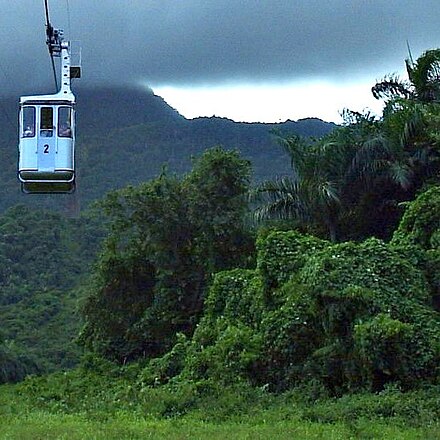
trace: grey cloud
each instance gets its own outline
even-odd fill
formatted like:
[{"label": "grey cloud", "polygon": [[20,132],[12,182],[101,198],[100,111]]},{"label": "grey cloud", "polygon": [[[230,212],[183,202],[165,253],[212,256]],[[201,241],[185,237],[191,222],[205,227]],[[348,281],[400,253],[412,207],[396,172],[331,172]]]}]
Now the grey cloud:
[{"label": "grey cloud", "polygon": [[[429,48],[440,46],[440,3],[436,0],[289,0],[133,0],[129,1],[103,0],[53,0],[49,2],[53,25],[64,28],[68,37],[82,42],[83,51],[84,83],[96,84],[102,82],[120,83],[137,81],[143,79],[152,84],[188,84],[248,81],[291,81],[314,77],[344,80],[358,76],[375,74],[379,77],[403,67],[403,60],[406,56],[406,39],[410,42],[415,56]],[[0,20],[1,61],[0,88],[13,88],[23,84],[31,88],[50,83],[50,65],[45,46],[43,1],[17,0],[13,6],[9,0],[0,0],[2,13]]]}]

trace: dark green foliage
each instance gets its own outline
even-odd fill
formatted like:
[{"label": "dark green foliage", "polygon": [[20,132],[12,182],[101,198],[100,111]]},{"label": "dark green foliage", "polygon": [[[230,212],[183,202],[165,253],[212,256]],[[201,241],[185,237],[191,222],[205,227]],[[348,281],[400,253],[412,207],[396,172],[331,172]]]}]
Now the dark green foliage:
[{"label": "dark green foliage", "polygon": [[278,390],[287,388],[306,379],[304,365],[307,360],[316,349],[322,339],[318,324],[317,305],[316,300],[308,288],[289,281],[276,293],[278,306],[273,310],[266,311],[260,327],[263,341],[263,355],[260,359],[261,366],[260,381],[270,384],[272,388]]},{"label": "dark green foliage", "polygon": [[96,246],[100,241],[102,233],[93,221],[84,217],[77,219],[67,219],[56,213],[36,209],[32,210],[22,205],[18,205],[6,212],[0,219],[0,304],[6,305],[14,303],[31,296],[37,291],[46,291],[54,289],[67,290],[77,283],[82,273],[86,274],[91,260],[95,257]]},{"label": "dark green foliage", "polygon": [[70,368],[78,362],[79,351],[74,342],[80,326],[79,317],[76,312],[78,293],[74,290],[86,276],[102,234],[100,226],[91,218],[66,219],[58,214],[41,210],[33,210],[20,205],[8,210],[0,219],[0,316],[1,328],[5,341],[5,349],[0,356],[3,370],[3,380],[21,380],[26,374],[51,371],[58,368]]},{"label": "dark green foliage", "polygon": [[[84,309],[86,325],[80,338],[92,349],[112,359],[123,362],[143,354],[151,356],[162,352],[169,347],[170,339],[176,332],[189,330],[191,316],[195,314],[200,306],[196,297],[201,294],[199,285],[203,280],[203,274],[200,274],[191,253],[191,234],[186,215],[186,205],[180,184],[177,180],[163,176],[147,184],[109,195],[104,206],[112,222],[112,231],[96,269]],[[107,309],[114,312],[107,316]]]},{"label": "dark green foliage", "polygon": [[414,267],[396,250],[391,246],[377,239],[369,239],[359,244],[350,242],[329,246],[319,253],[312,257],[300,273],[299,280],[319,291],[324,292],[330,290],[342,291],[345,287],[356,286],[373,290],[376,294],[376,301],[382,307],[399,307],[395,303],[396,295],[421,301],[426,301],[429,297],[429,291],[428,286],[422,273]]},{"label": "dark green foliage", "polygon": [[208,379],[213,380],[218,383],[230,384],[242,381],[249,381],[253,382],[258,373],[258,361],[261,357],[262,338],[260,333],[256,332],[254,328],[246,325],[239,321],[232,321],[222,316],[213,321],[202,321],[194,333],[191,343],[188,347],[185,358],[185,365],[179,379],[184,381],[191,380],[198,381]]},{"label": "dark green foliage", "polygon": [[257,220],[280,219],[290,220],[292,225],[335,242],[350,239],[359,240],[371,235],[383,237],[388,236],[390,232],[389,208],[395,202],[389,200],[399,188],[407,183],[402,177],[392,172],[397,169],[398,158],[394,157],[388,142],[384,140],[382,122],[376,119],[368,113],[361,114],[354,112],[344,111],[345,124],[319,139],[307,139],[296,136],[280,137],[280,143],[284,148],[292,165],[290,175],[268,181],[258,186],[254,193],[257,203],[254,215]]},{"label": "dark green foliage", "polygon": [[5,343],[0,340],[0,384],[11,382],[17,382],[23,380],[28,375],[40,372],[39,366],[34,358],[16,347],[14,343]]},{"label": "dark green foliage", "polygon": [[176,335],[177,342],[174,345],[164,356],[152,359],[148,363],[148,364],[141,372],[138,377],[139,386],[144,387],[155,387],[169,382],[170,379],[181,373],[185,365],[185,360],[189,342],[188,338],[182,333]]},{"label": "dark green foliage", "polygon": [[220,382],[229,383],[242,380],[250,380],[254,382],[257,375],[258,360],[261,356],[262,336],[258,329],[264,308],[263,292],[261,278],[252,270],[237,269],[216,274],[205,302],[205,311],[203,319],[198,325],[191,340],[187,347],[180,380],[188,380],[213,379]]},{"label": "dark green foliage", "polygon": [[[115,357],[125,359],[137,353],[144,346],[139,340],[142,336],[133,331],[133,327],[142,317],[147,307],[151,305],[153,298],[152,290],[155,283],[154,267],[148,261],[144,261],[136,256],[118,254],[101,258],[99,269],[99,279],[95,278],[92,287],[94,293],[87,298],[87,302],[83,309],[84,320],[99,323],[94,326],[88,325],[80,337],[92,341],[92,348],[107,357],[114,359]],[[100,288],[105,281],[105,288]]]},{"label": "dark green foliage", "polygon": [[435,249],[439,247],[440,241],[440,186],[433,186],[423,193],[415,200],[408,205],[401,222],[393,237],[393,243],[398,244],[402,242],[414,244],[426,250]]},{"label": "dark green foliage", "polygon": [[399,227],[395,232],[391,241],[393,245],[401,251],[406,253],[408,258],[412,258],[415,264],[424,269],[428,280],[431,286],[431,291],[433,303],[436,309],[440,311],[440,209],[440,186],[433,186],[422,193],[412,202],[408,204]]},{"label": "dark green foliage", "polygon": [[400,380],[406,383],[410,383],[416,369],[417,359],[416,351],[413,347],[414,335],[414,327],[410,324],[393,319],[387,313],[380,313],[372,319],[364,323],[360,323],[355,326],[354,333],[354,337],[357,353],[360,358],[365,369],[371,376],[366,378],[372,383],[372,387],[382,388],[384,381],[395,380]]},{"label": "dark green foliage", "polygon": [[80,339],[89,347],[108,358],[123,362],[141,356],[152,357],[163,353],[171,347],[177,333],[191,334],[199,317],[207,284],[214,272],[248,262],[253,249],[251,236],[245,231],[242,219],[246,208],[244,196],[249,183],[249,163],[239,157],[238,153],[215,148],[207,151],[195,164],[194,170],[182,180],[164,175],[150,182],[110,194],[102,205],[110,221],[111,232],[97,266],[84,308],[86,323]]},{"label": "dark green foliage", "polygon": [[[347,243],[329,247],[312,259],[299,275],[300,280],[313,288],[321,298],[320,316],[325,316],[331,313],[331,321],[337,327],[326,325],[323,329],[328,343],[343,341],[344,356],[337,349],[333,354],[339,359],[337,373],[333,371],[332,379],[338,387],[342,384],[352,386],[361,383],[359,376],[366,367],[370,376],[376,378],[372,386],[380,389],[388,380],[401,380],[405,386],[412,386],[413,382],[421,378],[429,378],[436,374],[433,368],[438,358],[438,337],[434,334],[440,331],[440,319],[427,304],[430,293],[428,285],[422,272],[411,264],[397,250],[375,239],[370,239],[358,245]],[[364,329],[365,333],[372,332],[387,334],[391,323],[407,332],[397,335],[404,337],[404,342],[408,348],[409,334],[407,329],[414,328],[414,333],[411,339],[411,351],[404,347],[399,349],[390,342],[382,347],[382,353],[377,343],[379,361],[365,365],[365,349],[359,359],[359,353],[353,339],[354,330],[359,323],[364,323],[358,330]],[[361,303],[350,305],[351,312],[347,314],[344,310],[354,298],[346,294],[352,291],[357,294],[359,288],[361,293]],[[397,356],[395,363],[400,365],[399,373],[388,373],[387,361],[392,362],[392,356]],[[324,299],[339,296],[339,304],[332,304]],[[375,317],[379,312],[389,317],[389,321]],[[331,359],[332,353],[327,351],[326,360]],[[353,375],[353,365],[357,373]]]},{"label": "dark green foliage", "polygon": [[328,242],[324,241],[312,236],[305,235],[295,231],[283,232],[274,231],[265,236],[261,236],[257,241],[258,257],[258,268],[262,275],[267,288],[271,289],[280,286],[289,280],[292,275],[296,273],[305,265],[309,258],[321,249],[328,245]]},{"label": "dark green foliage", "polygon": [[207,269],[213,272],[239,265],[243,262],[243,251],[247,254],[251,251],[249,237],[244,235],[243,220],[248,209],[244,199],[249,187],[250,179],[250,163],[239,158],[235,152],[225,152],[218,148],[213,148],[206,151],[200,159],[194,163],[194,167],[184,182],[184,190],[188,199],[188,216],[193,225],[196,243],[202,258],[210,262],[213,266]]},{"label": "dark green foliage", "polygon": [[213,320],[223,317],[232,322],[239,321],[251,327],[257,325],[261,319],[265,301],[263,296],[262,281],[257,272],[253,270],[237,269],[216,274],[213,281],[206,299],[204,313],[206,319]]},{"label": "dark green foliage", "polygon": [[377,239],[370,239],[358,244],[349,242],[335,245],[290,231],[286,232],[271,232],[259,238],[256,271],[233,270],[217,274],[207,297],[204,316],[186,349],[184,364],[180,374],[176,371],[180,380],[187,378],[198,380],[212,378],[217,381],[246,380],[253,383],[268,384],[273,390],[283,390],[308,382],[320,382],[330,393],[339,395],[349,390],[363,389],[381,390],[388,382],[398,382],[402,387],[412,388],[422,381],[433,381],[437,377],[440,345],[440,319],[429,305],[430,290],[423,271],[408,258],[410,247],[402,253],[402,246],[396,248]]}]

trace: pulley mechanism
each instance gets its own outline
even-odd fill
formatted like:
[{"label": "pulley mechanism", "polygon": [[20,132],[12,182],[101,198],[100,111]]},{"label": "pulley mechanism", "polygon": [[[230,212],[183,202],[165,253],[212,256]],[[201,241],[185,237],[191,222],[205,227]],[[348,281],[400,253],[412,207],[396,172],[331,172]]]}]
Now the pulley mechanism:
[{"label": "pulley mechanism", "polygon": [[46,33],[47,37],[46,41],[49,51],[50,56],[60,56],[61,52],[61,45],[63,38],[63,30],[59,29],[55,29],[49,22],[46,26]]}]

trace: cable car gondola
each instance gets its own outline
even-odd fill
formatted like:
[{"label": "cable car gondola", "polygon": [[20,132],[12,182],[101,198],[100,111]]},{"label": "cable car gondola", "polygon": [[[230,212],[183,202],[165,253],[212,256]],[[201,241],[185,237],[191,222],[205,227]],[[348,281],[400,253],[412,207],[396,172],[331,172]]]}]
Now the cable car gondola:
[{"label": "cable car gondola", "polygon": [[53,66],[53,56],[61,57],[61,86],[57,94],[47,95],[24,96],[20,97],[18,177],[21,183],[23,193],[72,193],[75,188],[75,97],[70,88],[71,77],[80,77],[80,66],[71,67],[70,43],[63,41],[62,31],[54,29],[48,21],[47,26],[48,44]]}]

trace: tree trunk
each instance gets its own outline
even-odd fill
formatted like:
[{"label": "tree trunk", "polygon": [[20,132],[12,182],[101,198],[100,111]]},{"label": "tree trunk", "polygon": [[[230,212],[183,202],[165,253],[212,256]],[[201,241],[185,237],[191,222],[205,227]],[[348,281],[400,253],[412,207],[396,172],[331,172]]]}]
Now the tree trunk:
[{"label": "tree trunk", "polygon": [[329,235],[330,240],[332,243],[336,243],[338,240],[337,226],[335,221],[331,218],[328,218],[327,224]]}]

